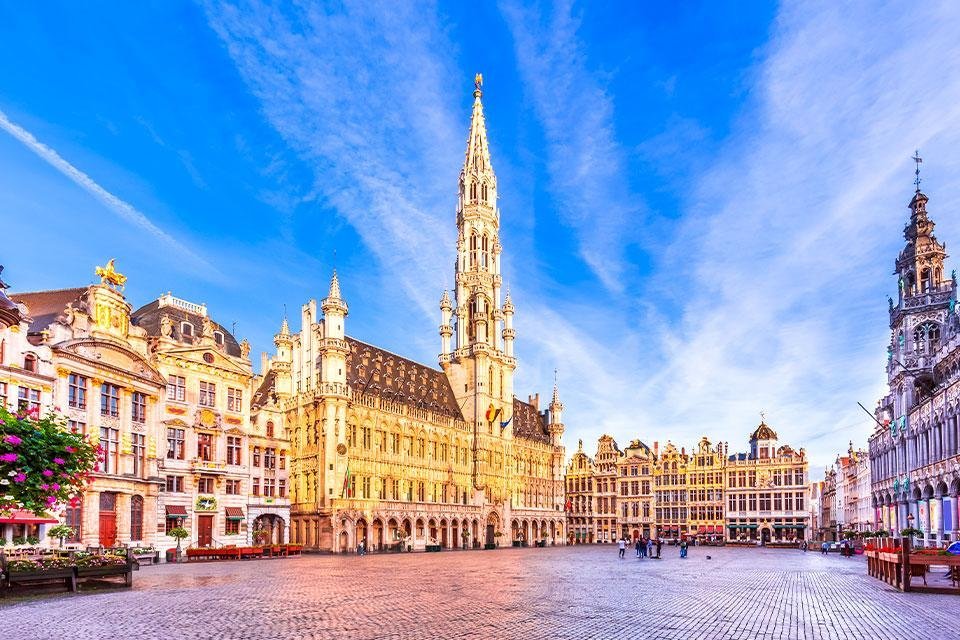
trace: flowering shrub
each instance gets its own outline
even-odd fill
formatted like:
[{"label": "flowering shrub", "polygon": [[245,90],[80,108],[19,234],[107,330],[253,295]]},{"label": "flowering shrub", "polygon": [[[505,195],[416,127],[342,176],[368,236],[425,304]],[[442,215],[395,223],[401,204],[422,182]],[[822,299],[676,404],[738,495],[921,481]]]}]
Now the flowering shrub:
[{"label": "flowering shrub", "polygon": [[69,502],[74,505],[90,480],[90,474],[96,467],[101,448],[88,442],[84,435],[71,432],[64,418],[55,414],[40,417],[36,411],[13,414],[0,407],[0,514],[23,508],[38,515]]}]

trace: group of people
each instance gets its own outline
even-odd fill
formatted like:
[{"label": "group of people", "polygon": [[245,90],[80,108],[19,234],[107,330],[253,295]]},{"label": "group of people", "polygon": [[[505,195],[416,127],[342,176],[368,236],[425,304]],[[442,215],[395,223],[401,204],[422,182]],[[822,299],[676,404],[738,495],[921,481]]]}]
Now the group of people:
[{"label": "group of people", "polygon": [[[662,539],[658,539],[638,537],[634,542],[635,553],[637,558],[654,558],[658,559],[661,557]],[[618,550],[620,559],[624,558],[628,542],[626,538],[621,536],[618,541]],[[683,558],[687,557],[688,542],[684,539],[679,542],[680,557]]]}]

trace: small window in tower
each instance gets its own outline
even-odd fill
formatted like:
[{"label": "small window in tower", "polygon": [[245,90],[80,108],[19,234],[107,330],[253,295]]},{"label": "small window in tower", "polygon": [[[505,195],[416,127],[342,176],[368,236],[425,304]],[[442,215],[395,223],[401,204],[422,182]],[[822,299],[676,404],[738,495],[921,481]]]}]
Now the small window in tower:
[{"label": "small window in tower", "polygon": [[487,186],[485,183],[482,185],[481,194],[481,198],[484,203],[486,203],[488,199],[488,193]]}]

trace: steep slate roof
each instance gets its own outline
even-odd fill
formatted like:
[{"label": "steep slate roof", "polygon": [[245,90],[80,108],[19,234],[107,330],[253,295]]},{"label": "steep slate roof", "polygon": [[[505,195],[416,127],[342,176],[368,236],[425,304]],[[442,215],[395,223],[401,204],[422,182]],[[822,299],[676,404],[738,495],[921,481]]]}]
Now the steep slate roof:
[{"label": "steep slate roof", "polygon": [[549,444],[550,442],[550,437],[542,416],[533,405],[514,398],[513,405],[513,431],[515,436],[536,440]]},{"label": "steep slate roof", "polygon": [[765,422],[761,422],[757,429],[751,434],[750,440],[777,440],[777,433],[771,429]]},{"label": "steep slate roof", "polygon": [[413,408],[425,409],[462,419],[462,414],[446,376],[443,372],[415,362],[347,336],[351,349],[347,359],[347,383],[353,390],[379,396],[388,400],[405,404]]},{"label": "steep slate roof", "polygon": [[34,292],[17,293],[9,294],[10,299],[16,302],[25,304],[28,308],[28,314],[31,320],[28,331],[32,333],[38,333],[53,324],[58,316],[63,313],[69,303],[78,302],[87,293],[88,287],[62,289]]},{"label": "steep slate roof", "polygon": [[251,409],[258,409],[268,404],[271,400],[270,395],[273,391],[276,377],[275,371],[271,370],[266,373],[262,382],[254,393],[251,400]]},{"label": "steep slate roof", "polygon": [[[173,322],[171,336],[175,340],[189,344],[198,343],[202,332],[204,317],[175,306],[160,306],[159,300],[155,300],[135,311],[131,316],[131,320],[134,325],[144,328],[152,336],[161,336],[160,329],[162,316],[168,316]],[[231,356],[240,357],[241,353],[239,343],[231,333],[218,323],[213,321],[215,329],[223,333],[226,353]],[[194,337],[184,336],[180,333],[181,329],[181,322],[190,322],[194,327]]]}]

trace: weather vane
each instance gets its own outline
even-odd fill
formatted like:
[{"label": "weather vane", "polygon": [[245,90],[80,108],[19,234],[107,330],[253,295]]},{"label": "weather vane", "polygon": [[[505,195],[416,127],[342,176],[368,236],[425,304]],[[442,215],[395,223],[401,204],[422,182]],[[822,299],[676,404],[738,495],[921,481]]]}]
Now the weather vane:
[{"label": "weather vane", "polygon": [[761,418],[761,422],[765,423],[765,411],[761,410],[760,412]]},{"label": "weather vane", "polygon": [[915,154],[912,158],[916,164],[915,175],[915,181],[916,192],[919,193],[920,191],[921,178],[920,177],[920,164],[922,163],[922,159],[919,155],[919,151],[915,149]]}]

